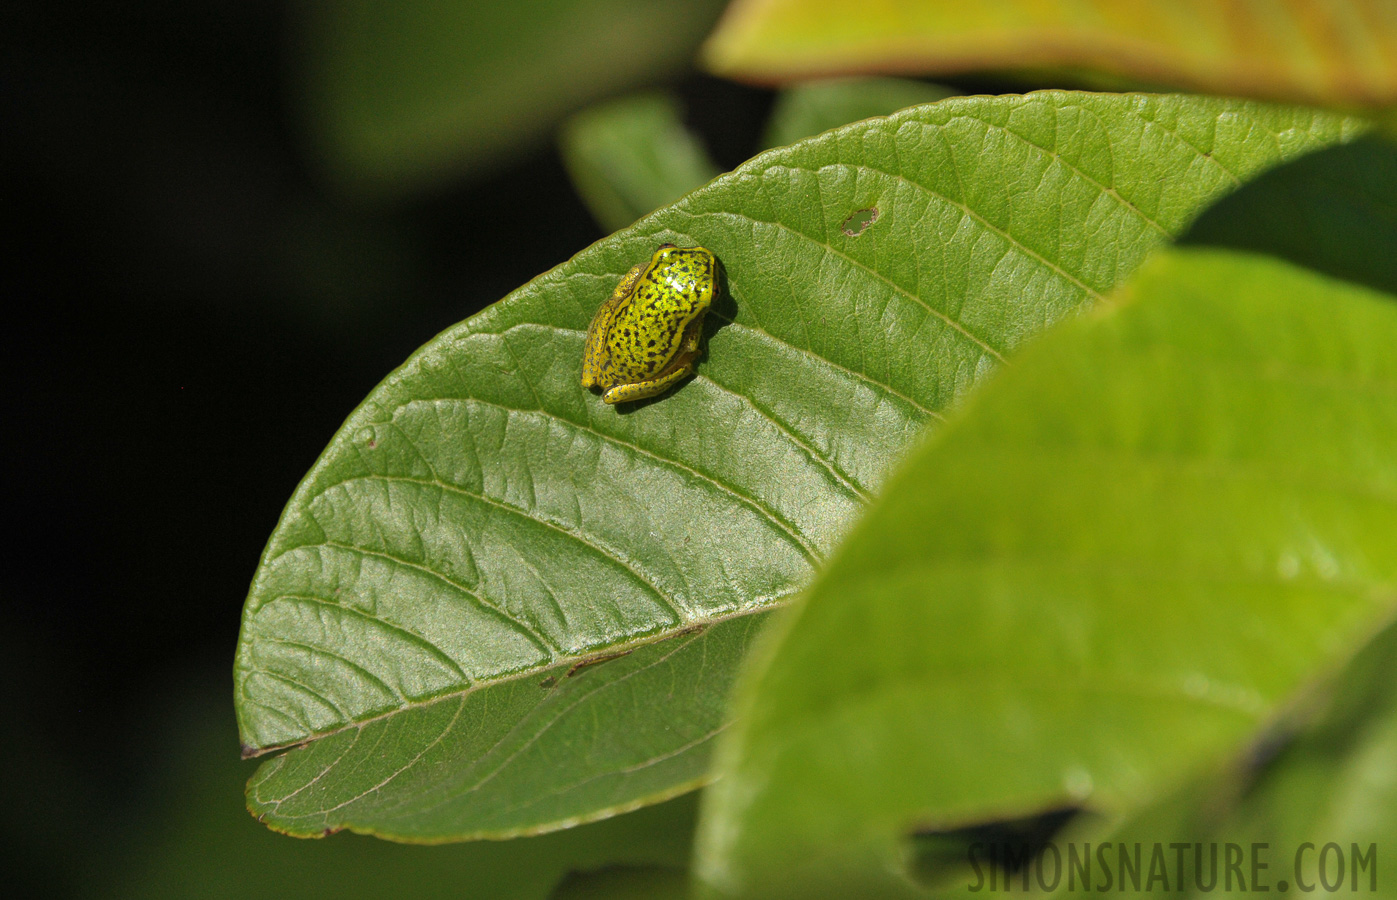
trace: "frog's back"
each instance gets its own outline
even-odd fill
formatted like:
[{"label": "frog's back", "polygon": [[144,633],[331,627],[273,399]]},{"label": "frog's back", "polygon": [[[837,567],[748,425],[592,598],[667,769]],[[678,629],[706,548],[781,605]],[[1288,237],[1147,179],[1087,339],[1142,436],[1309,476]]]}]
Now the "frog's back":
[{"label": "frog's back", "polygon": [[617,310],[608,335],[611,363],[622,378],[644,377],[661,368],[680,351],[686,327],[707,312],[713,300],[715,259],[712,253],[702,248],[673,248],[664,263],[650,266],[636,282],[630,303]]}]

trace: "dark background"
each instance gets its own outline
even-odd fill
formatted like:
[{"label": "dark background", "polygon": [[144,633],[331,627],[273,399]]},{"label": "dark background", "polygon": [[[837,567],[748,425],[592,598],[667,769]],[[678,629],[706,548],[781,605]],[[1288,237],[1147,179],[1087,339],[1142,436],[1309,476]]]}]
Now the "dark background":
[{"label": "dark background", "polygon": [[[390,207],[356,204],[331,190],[303,150],[287,75],[295,45],[284,4],[259,0],[130,0],[0,13],[0,128],[10,246],[4,249],[6,424],[4,446],[6,613],[0,643],[7,737],[0,755],[8,843],[23,856],[6,883],[41,896],[83,894],[125,861],[104,849],[160,824],[175,746],[199,729],[227,735],[213,744],[248,777],[256,764],[238,764],[230,672],[241,606],[261,550],[293,488],[351,409],[418,345],[602,237],[549,145],[516,155],[511,167]],[[677,86],[719,164],[730,168],[750,155],[771,99],[770,94],[692,75]]]}]

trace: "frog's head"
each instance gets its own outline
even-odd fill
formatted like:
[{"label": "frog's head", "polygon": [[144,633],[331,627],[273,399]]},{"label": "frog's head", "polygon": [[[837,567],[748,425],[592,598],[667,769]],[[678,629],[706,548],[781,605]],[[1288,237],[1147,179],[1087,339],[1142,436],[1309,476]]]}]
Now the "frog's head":
[{"label": "frog's head", "polygon": [[686,307],[692,314],[688,318],[705,313],[710,308],[717,293],[716,258],[712,252],[702,247],[681,248],[671,244],[662,244],[652,256],[651,268],[656,278],[666,286],[678,306]]}]

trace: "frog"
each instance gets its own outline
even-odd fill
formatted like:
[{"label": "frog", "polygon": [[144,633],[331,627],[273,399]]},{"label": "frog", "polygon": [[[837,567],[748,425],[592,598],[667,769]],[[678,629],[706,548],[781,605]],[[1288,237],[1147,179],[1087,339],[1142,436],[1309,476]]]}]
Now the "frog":
[{"label": "frog", "polygon": [[655,251],[649,261],[637,264],[623,277],[592,319],[586,337],[581,380],[583,388],[600,387],[603,401],[610,405],[649,398],[661,394],[694,371],[699,352],[704,320],[718,293],[716,255],[702,247],[680,247],[666,242]]}]

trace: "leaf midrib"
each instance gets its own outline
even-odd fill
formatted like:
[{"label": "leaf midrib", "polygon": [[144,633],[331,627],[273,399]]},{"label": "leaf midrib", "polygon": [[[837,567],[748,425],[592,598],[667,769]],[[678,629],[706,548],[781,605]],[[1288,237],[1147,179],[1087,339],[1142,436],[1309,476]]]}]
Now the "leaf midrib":
[{"label": "leaf midrib", "polygon": [[[614,681],[601,682],[575,697],[570,704],[550,710],[548,721],[524,742],[515,748],[486,774],[467,788],[426,807],[413,810],[418,815],[439,807],[478,790],[510,765],[512,761],[536,742],[569,712],[597,692],[608,689],[664,662],[701,636],[701,631],[694,628],[694,633],[667,653],[624,675]],[[437,736],[410,761],[373,787],[332,807],[298,815],[279,814],[288,819],[319,819],[327,821],[329,814],[377,791],[407,771],[452,730],[466,704],[466,698],[472,689],[468,689],[434,698],[433,703],[459,697],[459,707]],[[313,778],[282,797],[273,799],[264,798],[253,789],[253,795],[256,801],[276,808],[317,782],[349,754],[372,720],[350,725],[356,732],[334,761],[323,767]],[[684,748],[618,771],[633,772],[662,761],[709,739],[726,728],[731,723],[724,723],[716,731],[692,742]],[[479,755],[478,759],[486,759],[494,749],[503,745],[523,726],[539,724],[525,717],[498,739],[492,747]],[[603,772],[563,789],[568,790],[594,779],[616,774],[612,772]],[[732,615],[715,619],[714,622],[739,617]],[[766,611],[771,606],[758,610],[752,610],[742,615]],[[403,799],[397,806],[407,805],[408,801]],[[257,788],[266,781],[258,781]],[[338,729],[336,734],[348,729]]]},{"label": "leaf midrib", "polygon": [[[640,636],[624,642],[609,645],[602,649],[579,654],[560,656],[546,663],[510,672],[488,680],[479,680],[441,693],[408,700],[404,705],[324,731],[314,732],[303,738],[287,742],[253,748],[254,752],[245,754],[245,758],[252,758],[291,748],[301,747],[322,739],[352,730],[360,730],[373,723],[456,697],[463,697],[481,690],[518,680],[614,657],[618,653],[627,653],[645,646],[681,637],[691,631],[700,632],[716,624],[766,612],[786,606],[804,587],[797,587],[780,594],[755,599],[750,605],[709,616],[695,618],[670,631]],[[300,595],[278,595],[276,599]]]}]

